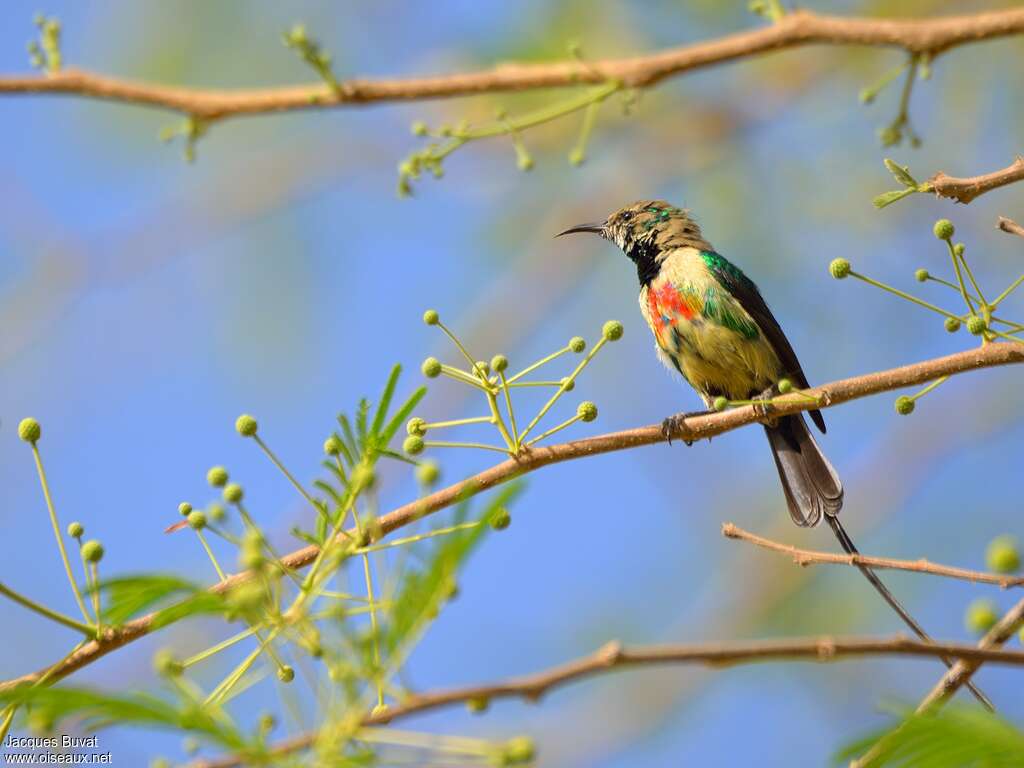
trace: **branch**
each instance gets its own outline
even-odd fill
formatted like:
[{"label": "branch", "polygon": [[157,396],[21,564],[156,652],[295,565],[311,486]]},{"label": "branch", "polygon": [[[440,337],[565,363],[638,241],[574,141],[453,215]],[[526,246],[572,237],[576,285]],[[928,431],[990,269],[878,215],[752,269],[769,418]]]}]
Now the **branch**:
[{"label": "branch", "polygon": [[488,70],[451,75],[400,79],[354,79],[338,82],[336,88],[324,83],[275,88],[222,90],[184,88],[122,79],[69,68],[48,75],[0,77],[0,94],[64,94],[169,109],[207,122],[237,116],[380,102],[419,100],[618,81],[629,87],[646,87],[678,74],[773,51],[816,44],[898,47],[912,54],[936,56],[956,46],[1024,33],[1024,8],[929,19],[891,20],[817,15],[806,11],[793,11],[771,26],[640,56],[589,62],[567,61],[538,64],[504,64]]},{"label": "branch", "polygon": [[[1024,666],[1024,650],[1002,650],[982,648],[966,643],[927,643],[897,635],[889,638],[807,638],[748,641],[724,644],[670,645],[627,648],[615,641],[608,643],[593,654],[535,674],[512,678],[496,683],[462,687],[415,695],[376,714],[367,715],[362,721],[363,726],[383,725],[411,715],[466,701],[516,697],[535,702],[553,688],[594,675],[621,668],[667,664],[696,664],[716,667],[729,665],[782,660],[828,662],[868,656],[951,657],[974,663],[991,662]],[[301,734],[276,744],[272,751],[275,756],[295,752],[311,745],[317,734]],[[224,757],[193,762],[189,768],[233,768],[243,762],[239,756],[229,755]]]},{"label": "branch", "polygon": [[[969,660],[963,656],[943,677],[922,701],[916,711],[921,712],[941,704],[967,682],[978,668],[981,660]],[[997,649],[1009,641],[1024,622],[1024,600],[1021,600],[1006,613],[978,643],[978,649]]]},{"label": "branch", "polygon": [[1020,237],[1024,237],[1024,227],[1018,224],[1014,221],[1006,217],[1000,216],[997,223],[997,228],[1004,232],[1015,235]]},{"label": "branch", "polygon": [[[535,447],[460,482],[397,508],[377,519],[374,541],[421,518],[536,469],[564,461],[664,442],[666,438],[660,425],[651,425],[554,445]],[[990,343],[974,349],[901,367],[841,380],[775,399],[770,408],[771,416],[801,412],[808,409],[829,407],[882,392],[913,386],[941,377],[984,368],[1024,362],[1024,343]],[[46,674],[48,680],[56,681],[151,632],[155,614],[148,614],[106,631],[101,641],[90,641],[55,665],[0,683],[0,693],[22,683],[33,683]],[[715,436],[758,421],[762,418],[751,405],[722,412],[688,417],[680,425],[677,420],[672,438],[694,441]],[[289,569],[305,568],[314,561],[319,551],[317,546],[309,545],[280,558]],[[225,593],[252,577],[247,571],[230,576],[209,588],[213,594]],[[338,536],[352,536],[352,531]]]},{"label": "branch", "polygon": [[[966,684],[985,660],[961,657],[944,675],[917,707],[916,711],[917,715],[941,707],[957,690]],[[990,651],[1001,648],[1024,623],[1024,598],[1016,604],[981,638],[976,647],[980,650]],[[850,768],[867,768],[874,765],[892,738],[903,727],[902,725],[880,739],[860,758],[850,762]]]},{"label": "branch", "polygon": [[[986,174],[962,178],[949,176],[940,171],[930,178],[926,184],[936,195],[967,204],[985,193],[1024,179],[1024,157],[1018,155],[1012,164],[1005,168]],[[1001,218],[999,228],[1003,228]]]},{"label": "branch", "polygon": [[748,542],[765,549],[790,555],[795,563],[803,567],[816,564],[837,564],[923,573],[981,583],[997,585],[1005,589],[1024,585],[1024,577],[1015,577],[936,564],[922,558],[914,561],[868,556],[860,554],[841,554],[800,549],[793,546],[780,543],[749,532],[731,523],[724,523],[721,530],[725,537]]}]

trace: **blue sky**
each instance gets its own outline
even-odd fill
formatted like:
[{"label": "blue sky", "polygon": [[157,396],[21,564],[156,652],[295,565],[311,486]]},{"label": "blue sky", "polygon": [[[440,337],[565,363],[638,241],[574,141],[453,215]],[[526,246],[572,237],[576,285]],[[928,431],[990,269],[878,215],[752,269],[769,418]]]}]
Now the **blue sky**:
[{"label": "blue sky", "polygon": [[[456,362],[440,334],[419,319],[432,306],[484,357],[502,351],[517,364],[530,362],[578,334],[594,340],[605,319],[622,320],[626,336],[600,354],[573,393],[599,404],[600,418],[571,432],[584,435],[655,422],[699,401],[657,362],[637,308],[633,267],[607,243],[550,236],[637,198],[662,197],[693,208],[709,240],[758,282],[814,381],[831,380],[964,349],[974,340],[946,334],[932,316],[859,283],[831,281],[826,264],[840,255],[864,272],[955,307],[942,288],[913,283],[915,267],[944,268],[943,248],[930,233],[935,218],[952,217],[982,284],[997,292],[1020,272],[1020,242],[992,230],[996,215],[1021,215],[1022,192],[1010,187],[963,207],[920,194],[877,213],[869,200],[895,184],[881,164],[890,155],[923,178],[940,168],[964,176],[1004,166],[1019,150],[1020,41],[1005,41],[952,51],[915,90],[911,113],[924,147],[880,149],[875,133],[896,111],[893,89],[865,108],[856,92],[900,60],[894,51],[803,50],[680,77],[643,96],[632,118],[610,104],[601,113],[584,167],[566,164],[578,118],[525,134],[538,166],[521,174],[506,139],[469,145],[451,157],[442,181],[423,180],[411,200],[396,199],[394,168],[417,143],[408,127],[548,103],[556,94],[370,107],[224,122],[203,139],[192,167],[156,136],[177,117],[151,110],[61,98],[8,97],[0,104],[0,475],[4,581],[67,611],[72,610],[29,454],[14,432],[19,418],[35,415],[59,513],[105,541],[108,574],[162,568],[210,580],[209,563],[192,537],[162,535],[180,500],[209,501],[205,469],[219,462],[245,483],[254,512],[284,547],[290,526],[309,516],[294,491],[232,427],[238,413],[253,412],[272,447],[306,483],[319,475],[320,447],[336,413],[379,391],[392,364],[405,365],[404,392],[422,383],[418,365],[428,354]],[[901,629],[853,570],[797,569],[789,561],[721,538],[725,520],[802,547],[833,549],[828,531],[792,528],[760,429],[744,429],[689,448],[657,446],[550,467],[530,476],[509,530],[488,540],[461,578],[462,591],[411,659],[410,676],[420,688],[461,684],[534,671],[590,652],[611,638],[636,643],[691,642],[807,634],[879,634]],[[639,52],[750,28],[758,19],[708,3],[502,3],[377,4],[369,11],[335,4],[50,2],[43,10],[62,18],[67,65],[188,85],[226,87],[286,84],[312,77],[279,40],[282,29],[301,19],[334,54],[339,75],[391,75],[462,70],[508,59],[562,56],[571,38],[591,57]],[[866,660],[836,665],[761,665],[722,670],[658,669],[594,679],[557,691],[537,705],[503,702],[481,719],[454,709],[424,717],[416,727],[497,738],[533,732],[545,766],[792,765],[794,750],[819,765],[842,743],[883,721],[879,703],[916,700],[937,680],[940,666],[928,661]],[[847,527],[865,552],[982,567],[985,543],[1019,525],[1019,373],[1006,368],[950,380],[905,419],[893,413],[894,393],[831,410],[823,445],[845,480]],[[149,657],[163,643],[197,648],[221,638],[217,625],[194,624],[139,643],[75,675],[81,684],[154,686]],[[890,584],[936,637],[966,639],[962,610],[983,588],[896,574]],[[70,638],[5,602],[4,678],[63,655]],[[0,72],[24,72],[35,4],[13,2],[0,33]],[[126,766],[157,754],[181,755],[177,737],[115,729],[103,741]],[[454,384],[433,381],[421,411],[431,419],[475,415],[479,406]],[[1010,718],[1024,717],[1018,672],[985,668],[979,680]],[[485,468],[491,456],[456,450],[439,456],[448,481]],[[407,474],[386,475],[381,508],[397,506],[417,491]],[[816,10],[873,13],[881,4],[813,3]],[[254,690],[253,710],[274,706],[275,690]],[[920,16],[953,6],[922,1],[905,9]]]}]

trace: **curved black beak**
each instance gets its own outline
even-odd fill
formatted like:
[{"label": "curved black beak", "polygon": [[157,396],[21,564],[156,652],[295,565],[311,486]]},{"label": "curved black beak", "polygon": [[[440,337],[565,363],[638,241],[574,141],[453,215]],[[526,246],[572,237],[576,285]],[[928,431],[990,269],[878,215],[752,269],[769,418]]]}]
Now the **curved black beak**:
[{"label": "curved black beak", "polygon": [[575,226],[557,234],[555,237],[560,237],[564,235],[575,233],[594,233],[603,236],[605,231],[605,225],[603,221],[599,223],[588,223]]}]

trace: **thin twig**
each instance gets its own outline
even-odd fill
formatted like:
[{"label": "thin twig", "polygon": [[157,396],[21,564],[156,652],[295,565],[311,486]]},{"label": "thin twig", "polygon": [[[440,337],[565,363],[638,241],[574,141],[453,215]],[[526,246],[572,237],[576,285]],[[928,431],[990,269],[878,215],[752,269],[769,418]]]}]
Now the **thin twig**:
[{"label": "thin twig", "polygon": [[990,191],[1024,179],[1024,157],[1018,155],[1013,162],[1005,168],[986,174],[970,177],[952,177],[940,171],[930,178],[927,183],[928,189],[937,195],[965,204]]},{"label": "thin twig", "polygon": [[1024,577],[1016,577],[932,563],[926,559],[906,560],[855,554],[850,555],[801,549],[765,538],[747,531],[731,523],[724,523],[721,530],[725,537],[748,542],[759,547],[791,556],[794,562],[802,567],[818,564],[836,564],[915,572],[959,579],[976,583],[992,584],[1004,588],[1024,586]]},{"label": "thin twig", "polygon": [[[516,677],[495,683],[462,687],[414,695],[399,704],[363,718],[362,726],[384,725],[414,714],[468,701],[515,697],[535,702],[553,688],[594,675],[621,668],[667,664],[693,664],[717,667],[749,663],[785,660],[797,661],[830,662],[868,656],[893,655],[931,658],[941,656],[968,660],[972,663],[990,662],[1024,666],[1024,650],[1005,650],[983,649],[967,643],[927,643],[897,635],[884,638],[838,638],[830,637],[760,640],[717,644],[669,645],[628,648],[615,641],[610,642],[591,655],[530,675]],[[317,735],[308,732],[280,742],[270,749],[274,756],[300,751],[311,745]],[[187,768],[234,768],[242,763],[239,755],[228,755],[223,757],[192,762]]]},{"label": "thin twig", "polygon": [[[433,513],[541,467],[569,460],[660,443],[666,440],[661,423],[559,444],[533,447],[478,474],[395,509],[379,518],[373,541]],[[841,380],[774,399],[769,412],[774,416],[832,406],[871,395],[921,384],[942,376],[997,366],[1024,363],[1024,344],[997,342],[958,353],[901,367]],[[156,614],[147,614],[116,628],[107,629],[101,640],[88,643],[62,663],[53,676],[54,680],[60,679],[150,632]],[[764,417],[750,405],[717,413],[692,416],[680,423],[677,419],[672,439],[694,441],[715,436],[757,422]],[[281,563],[290,571],[308,566],[318,557],[319,547],[311,545],[281,556]],[[223,594],[252,578],[248,571],[232,575],[209,588],[212,593]],[[34,682],[42,672],[32,672],[0,683],[0,693],[20,684]],[[352,532],[341,532],[338,537],[352,537]]]},{"label": "thin twig", "polygon": [[1007,233],[1015,235],[1020,237],[1024,237],[1024,227],[1018,224],[1014,221],[1006,217],[1000,216],[997,223],[997,229]]},{"label": "thin twig", "polygon": [[478,95],[484,93],[586,85],[618,81],[631,88],[648,87],[674,75],[779,50],[818,44],[890,47],[900,48],[911,54],[935,56],[960,45],[1024,33],[1024,9],[1009,9],[975,14],[924,19],[884,19],[825,16],[801,10],[791,12],[769,26],[636,57],[591,61],[583,68],[576,59],[542,64],[503,64],[488,70],[451,75],[390,79],[355,79],[342,81],[333,86],[322,82],[276,88],[221,90],[178,87],[111,77],[83,70],[65,69],[44,75],[0,77],[0,94],[64,94],[174,110],[205,122],[237,116],[391,101],[404,101]]}]

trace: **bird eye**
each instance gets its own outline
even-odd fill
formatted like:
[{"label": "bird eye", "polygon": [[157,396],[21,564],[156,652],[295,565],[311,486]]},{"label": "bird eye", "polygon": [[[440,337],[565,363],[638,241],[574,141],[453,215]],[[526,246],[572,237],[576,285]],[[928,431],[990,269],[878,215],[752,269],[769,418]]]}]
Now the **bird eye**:
[{"label": "bird eye", "polygon": [[622,220],[625,221],[629,221],[633,216],[633,212],[631,211],[627,211],[622,214]]}]

